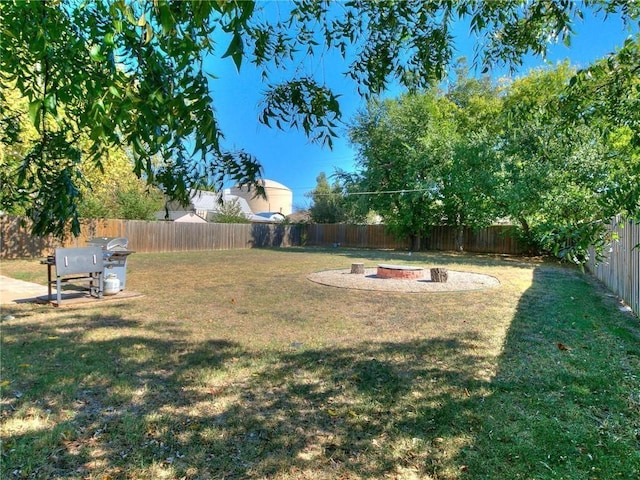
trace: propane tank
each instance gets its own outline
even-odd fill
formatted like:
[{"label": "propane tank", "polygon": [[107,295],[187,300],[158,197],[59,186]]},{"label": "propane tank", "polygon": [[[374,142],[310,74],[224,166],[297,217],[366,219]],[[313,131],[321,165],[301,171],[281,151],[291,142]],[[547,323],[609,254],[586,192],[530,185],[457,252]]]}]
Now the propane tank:
[{"label": "propane tank", "polygon": [[103,295],[114,295],[120,292],[120,281],[115,273],[110,273],[105,276],[104,282],[104,286]]}]

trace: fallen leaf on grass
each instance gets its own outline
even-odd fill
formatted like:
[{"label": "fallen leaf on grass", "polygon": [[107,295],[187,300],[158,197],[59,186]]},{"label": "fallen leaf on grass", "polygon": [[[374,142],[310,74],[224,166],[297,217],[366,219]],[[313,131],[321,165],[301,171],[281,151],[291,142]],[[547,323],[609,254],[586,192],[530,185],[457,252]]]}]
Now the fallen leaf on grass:
[{"label": "fallen leaf on grass", "polygon": [[220,387],[210,387],[209,389],[209,393],[214,396],[217,396],[223,393],[225,389],[226,388]]}]

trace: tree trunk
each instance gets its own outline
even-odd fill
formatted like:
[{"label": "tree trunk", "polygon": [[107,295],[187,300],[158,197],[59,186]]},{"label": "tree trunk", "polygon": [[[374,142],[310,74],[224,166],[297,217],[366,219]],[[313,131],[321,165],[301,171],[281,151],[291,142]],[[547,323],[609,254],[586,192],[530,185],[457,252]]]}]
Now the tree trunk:
[{"label": "tree trunk", "polygon": [[437,268],[432,268],[430,269],[430,273],[431,281],[436,282],[442,283],[446,283],[448,279],[448,272],[446,268],[439,267]]},{"label": "tree trunk", "polygon": [[352,263],[351,266],[351,274],[364,274],[365,272],[363,263]]},{"label": "tree trunk", "polygon": [[523,233],[523,235],[529,255],[535,255],[535,250],[533,242],[531,235],[530,227],[527,221],[524,217],[519,217],[518,220],[520,222]]},{"label": "tree trunk", "polygon": [[412,252],[421,250],[420,249],[420,235],[418,234],[410,234],[409,237],[409,250]]},{"label": "tree trunk", "polygon": [[456,229],[455,238],[455,247],[456,251],[461,252],[463,251],[464,247],[464,226],[460,225],[458,225]]}]

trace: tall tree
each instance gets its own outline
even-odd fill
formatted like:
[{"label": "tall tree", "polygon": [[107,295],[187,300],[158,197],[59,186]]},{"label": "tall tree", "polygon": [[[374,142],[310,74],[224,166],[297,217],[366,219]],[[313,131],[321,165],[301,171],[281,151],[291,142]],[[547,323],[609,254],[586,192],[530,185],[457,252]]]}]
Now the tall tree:
[{"label": "tall tree", "polygon": [[[328,51],[340,52],[348,64],[346,74],[356,81],[363,96],[379,93],[393,80],[410,88],[423,88],[444,75],[453,50],[452,25],[459,19],[470,19],[471,31],[487,49],[478,53],[487,67],[496,62],[517,64],[525,53],[544,54],[550,38],[571,39],[573,19],[582,17],[583,6],[579,2],[538,0],[506,2],[378,1],[355,0],[345,3],[299,0],[271,9],[272,4],[249,1],[96,0],[88,3],[73,0],[13,1],[0,2],[0,120],[3,131],[12,131],[15,111],[3,93],[5,85],[15,86],[29,102],[28,113],[39,135],[21,162],[15,188],[32,196],[28,214],[34,219],[34,233],[63,233],[69,219],[74,232],[79,231],[77,201],[85,181],[78,169],[82,154],[77,142],[83,133],[91,140],[90,157],[97,166],[110,145],[127,143],[134,154],[133,172],[160,187],[173,198],[187,202],[190,186],[203,182],[220,186],[228,179],[235,183],[253,184],[262,171],[257,160],[245,152],[225,150],[208,87],[208,79],[203,60],[209,54],[231,59],[239,69],[247,59],[263,71],[267,88],[260,119],[267,125],[300,127],[314,140],[330,144],[340,117],[339,97],[325,82],[298,68],[301,55],[320,58]],[[593,0],[584,3],[598,14],[619,11],[628,21],[639,17],[640,5],[620,0]],[[288,71],[283,81],[275,82],[270,73]]]},{"label": "tall tree", "polygon": [[[595,90],[577,100],[575,89],[589,88],[586,79],[573,80],[574,70],[565,63],[553,68],[536,70],[500,89],[482,79],[470,79],[461,74],[445,95],[431,91],[370,104],[369,109],[356,118],[351,137],[359,152],[359,171],[349,179],[369,193],[370,203],[396,233],[418,239],[425,224],[443,224],[457,226],[457,247],[461,249],[463,227],[484,227],[501,216],[518,222],[523,237],[533,246],[573,262],[582,263],[588,258],[590,245],[600,253],[608,240],[606,225],[614,214],[639,215],[640,209],[638,199],[640,163],[635,134],[628,125],[630,119],[610,119],[606,111],[598,115],[595,100],[602,93]],[[638,78],[629,76],[626,86],[629,96],[637,95]]]},{"label": "tall tree", "polygon": [[615,151],[598,124],[588,121],[568,121],[567,112],[561,106],[574,71],[566,64],[550,70],[537,70],[513,83],[505,99],[504,117],[505,125],[499,144],[504,159],[503,188],[500,200],[504,215],[518,221],[526,238],[531,242],[565,259],[580,263],[586,259],[590,245],[603,246],[604,226],[615,213],[620,213],[621,203],[604,209],[604,201],[619,184],[616,178],[633,178],[633,163],[615,161]]},{"label": "tall tree", "polygon": [[462,252],[464,227],[482,228],[496,220],[495,198],[498,184],[498,174],[500,167],[499,153],[495,147],[495,135],[499,132],[500,126],[495,120],[502,108],[501,88],[495,85],[489,77],[475,78],[471,76],[465,58],[457,60],[455,80],[444,96],[455,104],[454,112],[455,134],[452,138],[453,149],[450,157],[443,165],[441,177],[443,216],[442,223],[456,226],[456,249]]},{"label": "tall tree", "polygon": [[420,239],[428,226],[445,224],[457,227],[456,248],[462,249],[464,227],[482,227],[491,223],[497,215],[493,200],[497,186],[497,173],[500,169],[495,144],[495,128],[492,121],[500,110],[501,101],[497,90],[489,81],[468,79],[466,69],[460,68],[455,85],[445,94],[434,89],[381,102],[371,102],[368,110],[357,116],[350,136],[359,153],[359,172],[349,180],[368,192],[367,196],[371,207],[383,216],[385,223],[400,236],[410,236],[414,250],[420,248]]},{"label": "tall tree", "polygon": [[312,221],[316,223],[340,223],[347,220],[347,211],[342,186],[337,179],[333,185],[330,185],[325,173],[321,172],[316,179],[316,187],[307,195],[312,199],[313,203],[309,210]]},{"label": "tall tree", "polygon": [[608,215],[621,214],[640,222],[640,34],[626,41],[622,48],[582,70],[571,80],[569,90],[562,100],[561,105],[563,115],[569,128],[586,123],[597,127],[605,137],[608,149],[607,161],[609,166],[610,181],[599,200]]},{"label": "tall tree", "polygon": [[352,175],[342,175],[349,188],[359,190],[367,198],[369,208],[379,213],[390,230],[400,237],[408,237],[411,242],[411,248],[416,250],[420,248],[421,239],[427,226],[441,223],[444,213],[442,207],[442,170],[451,157],[455,132],[453,104],[431,92],[419,94],[405,94],[396,100],[370,101],[367,110],[358,114],[350,130],[350,139],[358,151],[358,172]]}]

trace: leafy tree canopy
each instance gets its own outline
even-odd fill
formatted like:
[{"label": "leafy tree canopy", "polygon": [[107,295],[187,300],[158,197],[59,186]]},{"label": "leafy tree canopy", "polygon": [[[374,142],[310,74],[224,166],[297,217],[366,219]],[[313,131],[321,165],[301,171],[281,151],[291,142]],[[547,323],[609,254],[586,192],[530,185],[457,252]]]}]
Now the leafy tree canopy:
[{"label": "leafy tree canopy", "polygon": [[[630,112],[630,118],[610,117],[606,110],[599,114],[600,83],[596,80],[596,91],[589,90],[586,79],[575,80],[575,72],[568,64],[559,64],[555,68],[535,70],[500,89],[478,79],[459,77],[448,92],[429,91],[371,103],[366,111],[357,116],[351,129],[351,138],[358,150],[359,171],[344,178],[368,192],[368,203],[384,217],[386,224],[400,236],[419,237],[426,225],[445,224],[458,226],[460,248],[462,227],[481,227],[505,216],[518,224],[523,236],[531,245],[576,263],[582,263],[589,257],[589,246],[595,246],[598,256],[609,242],[606,226],[613,215],[640,215],[638,196],[640,172],[640,151],[629,123],[635,114]],[[621,104],[640,101],[637,77],[629,76],[616,89],[626,94]],[[587,93],[577,99],[575,88]],[[605,102],[617,102],[612,96]]]},{"label": "leafy tree canopy", "polygon": [[368,206],[380,214],[389,228],[399,236],[412,238],[412,248],[420,249],[419,240],[428,226],[446,224],[460,226],[460,235],[464,226],[480,227],[489,224],[496,216],[495,208],[490,200],[495,181],[494,175],[499,168],[496,158],[494,137],[489,134],[500,106],[497,90],[491,83],[461,77],[447,94],[433,89],[422,93],[408,94],[381,102],[370,102],[367,110],[357,116],[350,130],[350,138],[358,150],[359,171],[351,175],[341,174],[351,189],[367,192]]},{"label": "leafy tree canopy", "polygon": [[611,182],[600,202],[612,214],[620,214],[640,220],[640,34],[628,39],[620,50],[596,62],[587,68],[580,71],[571,80],[571,87],[568,93],[562,100],[560,107],[569,127],[588,124],[598,128],[607,139],[609,150],[607,161]]},{"label": "leafy tree canopy", "polygon": [[347,220],[348,217],[346,204],[342,186],[337,179],[332,186],[330,185],[325,173],[321,172],[316,179],[316,187],[307,195],[312,199],[313,203],[309,210],[311,219],[315,223],[341,223]]},{"label": "leafy tree canopy", "polygon": [[229,223],[236,224],[251,223],[251,222],[242,211],[242,208],[237,198],[220,204],[216,213],[212,215],[211,221],[214,223]]},{"label": "leafy tree canopy", "polygon": [[598,128],[587,122],[569,123],[560,105],[574,72],[568,65],[560,65],[554,69],[534,71],[512,84],[505,98],[502,119],[505,127],[498,141],[503,160],[502,183],[498,201],[504,215],[518,222],[526,239],[557,255],[580,263],[586,258],[588,246],[598,242],[598,233],[615,212],[602,208],[601,200],[612,185],[610,156],[613,152]]},{"label": "leafy tree canopy", "polygon": [[[583,7],[600,14],[619,11],[625,20],[638,19],[640,4],[621,0],[482,2],[474,1],[353,1],[341,2],[300,0],[282,5],[252,1],[195,0],[181,1],[97,0],[85,3],[72,0],[14,1],[0,2],[0,118],[3,144],[11,144],[18,134],[15,105],[4,95],[5,85],[15,87],[28,102],[28,116],[39,133],[17,167],[15,190],[23,194],[12,198],[27,205],[27,213],[35,220],[33,234],[63,233],[70,219],[73,232],[78,232],[78,200],[87,181],[79,169],[83,154],[78,142],[82,135],[89,139],[88,158],[100,168],[109,146],[127,144],[131,150],[135,174],[160,187],[171,197],[187,203],[190,186],[202,182],[220,187],[226,181],[253,185],[262,172],[259,162],[246,152],[225,149],[208,87],[209,73],[204,70],[203,58],[210,55],[231,59],[239,70],[246,60],[262,69],[267,87],[260,119],[267,125],[299,127],[314,140],[330,144],[341,114],[337,94],[312,74],[298,68],[300,55],[320,57],[329,50],[340,52],[348,66],[346,71],[365,96],[381,92],[392,81],[411,88],[425,87],[443,76],[453,52],[452,25],[459,19],[469,19],[471,32],[485,48],[478,52],[479,62],[488,67],[497,62],[518,65],[525,53],[544,54],[550,39],[570,42],[573,21],[583,15]],[[278,82],[271,81],[273,71],[285,71],[289,76]]]},{"label": "leafy tree canopy", "polygon": [[[107,156],[102,158],[99,166],[87,160],[86,155],[90,142],[85,138],[80,138],[78,144],[83,154],[83,159],[78,166],[79,173],[84,180],[78,191],[78,213],[83,218],[119,218],[148,220],[153,218],[155,213],[161,209],[164,202],[162,193],[155,187],[146,185],[144,181],[136,177],[131,168],[131,162],[124,148],[117,144],[108,149]],[[18,127],[19,132],[11,143],[0,143],[0,184],[4,185],[0,193],[0,208],[12,214],[24,215],[30,205],[31,193],[19,187],[17,178],[22,160],[38,137],[37,131],[28,118],[28,101],[14,89],[6,88],[3,93],[19,114],[12,120]],[[42,190],[36,181],[33,188],[38,191]],[[4,132],[8,134],[17,132]]]}]

